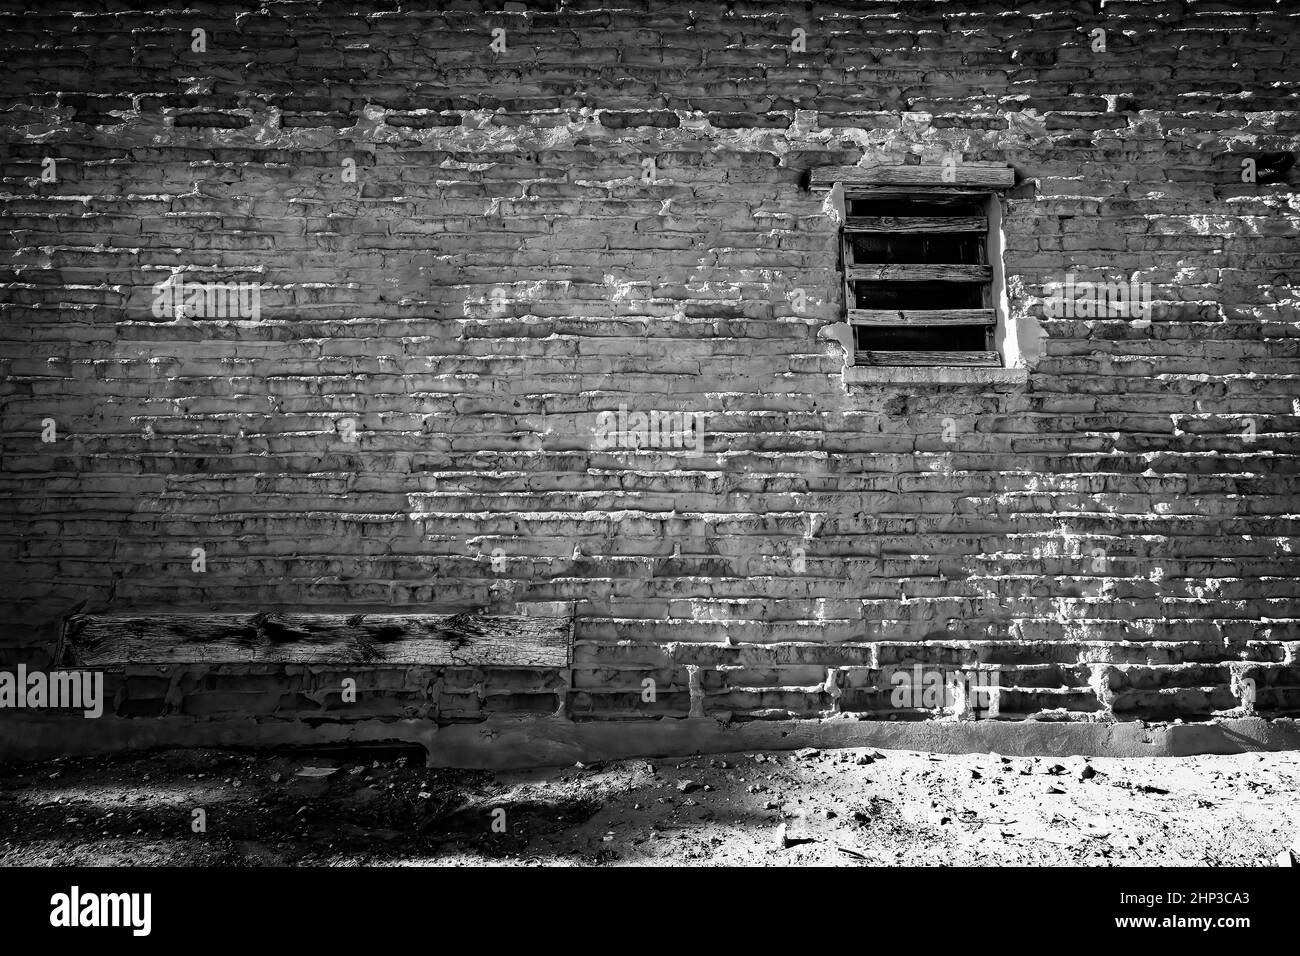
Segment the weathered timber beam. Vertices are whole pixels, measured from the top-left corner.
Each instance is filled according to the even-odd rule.
[[[991,309],[902,310],[849,309],[848,314],[850,322],[855,325],[874,326],[916,326],[921,327],[951,325],[996,325],[996,312]]]
[[[67,666],[110,667],[134,664],[227,663],[547,667],[567,667],[571,659],[572,617],[510,616],[463,614],[363,614],[353,615],[260,613],[251,615],[223,614],[161,614],[130,616],[77,615],[67,621],[58,656]]]
[[[927,165],[828,166],[811,169],[809,182],[812,188],[828,188],[838,183],[849,185],[861,184],[934,186],[949,185],[968,185],[1001,188],[1014,186],[1015,170],[1009,166],[997,167],[962,165],[953,166]]]
[[[870,350],[856,350],[855,355],[855,364],[861,366],[969,366],[1000,367],[1002,363],[996,351]]]

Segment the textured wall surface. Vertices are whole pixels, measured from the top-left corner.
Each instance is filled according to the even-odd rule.
[[[1223,2],[1005,3],[821,2],[314,3],[147,5],[40,0],[0,11],[0,348],[2,659],[43,663],[68,612],[320,610],[514,613],[531,602],[577,601],[571,716],[889,714],[891,667],[1001,665],[1002,714],[1094,719],[1300,713],[1297,522],[1300,176],[1266,155],[1300,149],[1300,19],[1292,5]],[[1022,385],[845,384],[837,216],[807,174],[820,165],[934,163],[941,156],[1015,167],[1003,228],[1010,313],[1030,375]],[[439,675],[457,720],[491,709],[550,712],[568,679],[541,672]],[[620,408],[705,415],[703,451],[598,446],[598,414]],[[1151,318],[1049,316],[1047,286],[1071,276],[1150,283]],[[180,316],[155,309],[158,284],[179,273],[186,282],[256,283],[258,314]],[[203,688],[275,710],[303,688],[240,673],[194,678],[192,713],[204,713]],[[423,676],[387,676],[394,695],[434,693]]]

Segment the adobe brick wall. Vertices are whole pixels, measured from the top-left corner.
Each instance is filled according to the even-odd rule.
[[[1163,720],[1246,713],[1240,680],[1256,680],[1255,713],[1300,713],[1297,613],[1298,177],[1243,183],[1242,158],[1300,148],[1296,13],[1256,3],[690,2],[446,3],[441,14],[403,3],[206,4],[161,12],[128,4],[35,0],[0,12],[2,169],[0,559],[3,660],[45,664],[61,618],[73,610],[516,610],[522,602],[579,602],[568,714],[575,717],[888,715],[891,668],[1002,664],[1003,717]],[[1010,312],[1030,373],[1023,386],[845,385],[834,203],[806,187],[808,169],[830,164],[935,162],[943,154],[1016,168],[1003,225]],[[556,711],[566,683],[553,672],[375,676],[391,712],[453,720]],[[185,678],[183,712],[297,713],[323,707],[320,675],[259,676],[234,670]],[[706,413],[705,454],[595,447],[596,415],[619,408]],[[1048,317],[1046,285],[1069,274],[1150,282],[1152,321]],[[257,321],[178,320],[152,314],[153,286],[181,268],[189,281],[260,282]],[[148,714],[168,689],[139,674],[118,712]],[[806,53],[790,51],[794,29],[806,29]]]

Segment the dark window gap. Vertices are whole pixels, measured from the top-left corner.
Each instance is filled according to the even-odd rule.
[[[856,346],[858,350],[887,351],[981,351],[987,349],[987,327],[980,325],[946,325],[929,327],[891,326],[856,326]]]
[[[854,264],[914,264],[918,263],[985,264],[986,238],[982,233],[915,233],[911,234],[872,233],[850,235],[850,242]]]
[[[857,309],[921,310],[928,309],[975,309],[986,308],[983,283],[949,282],[888,282],[856,280],[852,283]]]

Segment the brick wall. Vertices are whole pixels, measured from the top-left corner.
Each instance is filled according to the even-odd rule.
[[[893,667],[1002,665],[1006,715],[1162,719],[1241,711],[1241,678],[1254,677],[1260,714],[1298,713],[1296,479],[1300,177],[1269,165],[1300,146],[1295,8],[1261,3],[627,2],[379,4],[142,5],[41,0],[0,12],[2,169],[0,561],[5,658],[44,662],[60,620],[73,609],[514,611],[527,602],[578,601],[572,716],[886,714]],[[1025,385],[846,385],[834,205],[806,186],[813,166],[930,162],[942,154],[1016,169],[1003,224],[1010,313],[1031,369]],[[555,708],[556,675],[528,672],[439,675],[453,719]],[[620,408],[706,414],[704,454],[596,447],[597,415]],[[1152,319],[1050,317],[1043,308],[1047,285],[1068,275],[1149,281]],[[259,315],[224,319],[155,315],[156,285],[182,269],[187,282],[258,283]],[[312,688],[261,685],[239,684],[253,709]],[[424,679],[387,677],[384,692],[428,697]],[[1258,180],[1243,182],[1242,159],[1255,157]]]

